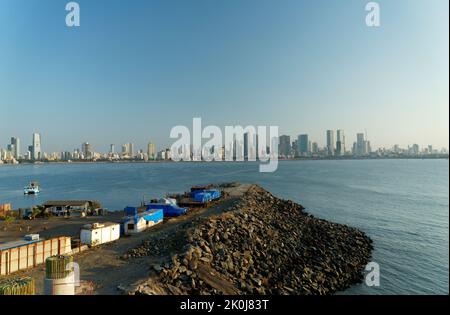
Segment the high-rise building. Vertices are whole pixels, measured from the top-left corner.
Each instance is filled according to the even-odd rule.
[[[21,154],[20,149],[20,139],[15,137],[11,137],[11,151],[15,159],[19,159]]]
[[[298,157],[300,155],[299,150],[298,138],[296,139],[292,142],[292,151],[295,157]]]
[[[147,150],[147,154],[149,159],[155,159],[156,157],[156,149],[155,144],[150,142],[149,144],[148,142]]]
[[[245,134],[244,132],[243,138],[244,154],[244,160],[248,160],[249,154],[249,134],[247,131]]]
[[[357,155],[365,155],[366,153],[366,145],[365,140],[364,133],[357,133],[356,150],[355,150]]]
[[[128,153],[130,157],[134,157],[135,156],[134,151],[135,153],[134,148],[134,143],[129,143],[128,146]]]
[[[81,150],[83,154],[85,159],[88,159],[93,157],[93,152],[92,145],[87,142],[81,144]]]
[[[298,136],[299,155],[301,156],[305,156],[309,155],[310,152],[309,147],[309,139],[307,134],[303,134]]]
[[[356,141],[354,150],[356,155],[361,155],[359,156],[366,155],[367,155],[371,153],[371,148],[370,141],[368,141],[365,137],[364,133],[358,133],[357,136],[357,141]],[[395,153],[398,150],[394,148]]]
[[[340,156],[345,154],[346,149],[345,146],[345,138],[344,131],[340,129],[338,131],[337,129],[336,140],[336,154]]]
[[[257,145],[258,140],[257,135],[253,134],[252,132],[245,132],[243,136],[243,148],[244,160],[249,160],[251,161],[256,160],[257,156]]]
[[[115,144],[110,144],[110,152],[108,153],[113,154],[115,153]]]
[[[39,160],[42,158],[41,145],[41,135],[38,133],[33,133],[32,144],[32,148],[31,155],[33,160]]]
[[[334,155],[335,149],[334,131],[332,130],[327,130],[326,134],[327,140],[327,154],[330,156]]]
[[[287,157],[291,155],[291,145],[290,136],[287,135],[283,135],[279,137],[279,147],[278,151],[279,155],[283,157]]]

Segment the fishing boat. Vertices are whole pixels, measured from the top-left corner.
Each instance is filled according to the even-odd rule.
[[[30,182],[29,185],[25,186],[24,189],[24,194],[27,195],[32,195],[39,194],[40,190],[39,188],[39,184],[36,182]]]

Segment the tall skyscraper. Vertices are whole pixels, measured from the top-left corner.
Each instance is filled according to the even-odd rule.
[[[35,160],[39,160],[42,158],[41,145],[41,135],[38,133],[33,133],[32,144],[32,159]]]
[[[257,153],[258,139],[257,135],[253,134],[253,132],[245,132],[243,136],[243,148],[244,160],[248,160],[252,161],[257,159],[258,155]]]
[[[147,150],[148,158],[151,159],[155,159],[156,157],[156,149],[155,144],[150,142],[149,144],[148,142]]]
[[[115,144],[110,144],[110,152],[108,153],[113,154],[115,153]]]
[[[278,152],[280,156],[287,157],[291,155],[291,145],[290,136],[286,135],[283,135],[279,137],[279,152]]]
[[[299,152],[300,156],[305,156],[309,155],[309,139],[307,134],[303,134],[298,136],[298,140]]]
[[[344,131],[340,129],[338,130],[337,130],[336,149],[336,154],[339,155],[344,155],[345,153],[345,138]]]
[[[366,153],[366,143],[364,133],[357,133],[356,150],[356,154],[359,155],[365,155]]]
[[[93,157],[93,154],[92,145],[87,142],[81,144],[81,150],[83,154],[85,159],[88,159]]]
[[[20,148],[20,139],[15,137],[11,137],[11,150],[13,155],[15,159],[19,159],[20,155],[21,155]]]
[[[326,134],[327,138],[327,154],[330,156],[334,155],[335,149],[334,131],[332,130],[327,130]]]
[[[134,153],[135,152],[134,149],[134,143],[131,143],[131,141],[128,145],[128,152],[130,157],[134,157],[135,156]]]

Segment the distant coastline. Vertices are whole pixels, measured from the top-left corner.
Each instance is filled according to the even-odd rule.
[[[278,161],[300,161],[337,160],[335,161],[344,160],[423,160],[448,159],[448,154],[436,154],[438,155],[420,156],[385,156],[375,157],[371,156],[363,157],[350,156],[336,157],[308,157],[286,158],[279,158]],[[22,161],[18,163],[0,163],[0,166],[15,165],[30,165],[53,164],[92,164],[99,163],[103,164],[124,163],[173,163],[173,160],[149,160],[147,161],[135,159],[121,160],[114,160],[101,159],[97,160],[83,160],[61,161],[53,161],[49,160],[45,161]],[[205,161],[179,161],[186,163],[205,163],[203,162],[212,163],[210,162],[221,163],[228,161]],[[250,162],[245,160],[246,161],[229,161],[231,162]],[[254,162],[256,161],[249,161]]]

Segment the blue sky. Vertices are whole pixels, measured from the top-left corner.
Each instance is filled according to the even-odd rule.
[[[326,129],[345,129],[348,142],[354,142],[356,132],[367,131],[372,147],[413,144],[448,147],[449,81],[448,0],[415,1],[411,0],[381,1],[381,28],[368,28],[365,23],[365,1],[299,0],[79,0],[81,11],[81,27],[68,29],[65,24],[65,0],[0,0],[0,146],[4,147],[11,136],[21,137],[23,149],[31,142],[31,132],[40,131],[45,151],[72,150],[85,141],[92,143],[97,151],[107,151],[109,143],[133,142],[142,149],[150,139],[160,145],[170,145],[169,132],[174,125],[192,125],[192,117],[202,117],[204,125],[280,125],[280,133],[294,135],[307,132],[312,140],[324,145]]]

